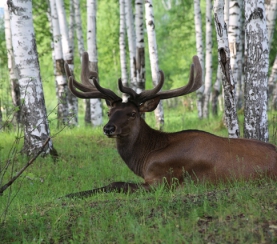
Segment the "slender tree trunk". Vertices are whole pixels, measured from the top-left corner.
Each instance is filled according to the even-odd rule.
[[[272,105],[275,110],[277,110],[277,78],[277,55],[276,55],[274,63],[272,69],[271,74],[269,78],[268,87],[268,95],[269,97],[272,96]]]
[[[230,0],[224,0],[224,22],[226,23],[227,27],[228,30],[229,22],[229,10]]]
[[[71,45],[68,28],[63,0],[56,0],[56,4],[58,15],[60,29],[63,54],[63,58],[65,62],[67,62],[72,73],[73,75],[74,67],[73,52],[73,48]],[[75,126],[78,124],[78,102],[77,97],[75,97],[72,93],[68,92],[68,107],[69,111],[68,112],[70,120],[69,123],[70,125]]]
[[[220,66],[221,66],[223,77],[224,100],[225,104],[225,119],[227,123],[229,138],[235,138],[239,137],[240,132],[239,131],[239,127],[236,109],[235,102],[235,85],[230,64],[230,55],[228,38],[227,31],[227,26],[224,20],[224,0],[215,0],[214,5],[214,13],[215,25],[217,34],[218,52],[218,57]]]
[[[212,5],[211,0],[207,0],[206,3],[206,51],[205,64],[206,70],[205,81],[204,96],[203,113],[203,117],[208,119],[209,115],[209,103],[211,90],[212,82]]]
[[[71,45],[73,52],[74,50],[74,38],[75,34],[74,36],[75,28],[75,20],[74,5],[73,0],[69,0],[69,37],[70,47]],[[74,56],[73,57],[74,59]]]
[[[239,99],[240,91],[240,82],[238,82],[238,69],[239,61],[240,61],[237,56],[241,44],[240,41],[242,39],[241,32],[241,13],[242,1],[240,0],[230,0],[229,18],[228,37],[229,41],[230,59],[230,63],[236,88],[236,104]],[[240,58],[242,57],[239,54]]]
[[[64,124],[68,124],[68,89],[67,82],[64,69],[64,64],[61,39],[61,34],[59,24],[58,15],[56,7],[55,0],[50,0],[51,18],[53,37],[53,42],[55,65],[54,64],[55,69],[55,73],[56,87],[58,103],[58,111],[57,115],[58,119],[58,127],[59,127]]]
[[[30,156],[32,155],[36,155],[43,145],[46,140],[50,137],[50,133],[45,105],[43,90],[41,81],[39,65],[32,15],[32,1],[30,0],[23,1],[19,0],[10,0],[7,2],[9,10],[11,23],[13,50],[16,50],[14,58],[15,58],[15,65],[19,72],[20,97],[23,102],[21,106],[22,110],[22,121],[24,125],[24,144],[22,152]],[[50,139],[48,144],[43,151],[43,156],[54,151],[52,141]]]
[[[98,55],[97,51],[96,34],[97,34],[96,29],[96,0],[88,0],[87,3],[87,42],[89,58],[89,68],[90,70],[98,73]],[[98,126],[102,124],[102,108],[100,99],[90,99],[91,123],[94,126]]]
[[[222,82],[222,74],[221,69],[219,64],[217,70],[217,75],[216,80],[213,87],[212,100],[212,112],[214,116],[217,116],[218,114],[218,100],[221,90]]]
[[[73,0],[74,7],[75,21],[76,34],[77,38],[78,49],[81,61],[82,59],[82,55],[85,50],[84,45],[83,30],[82,26],[82,22],[80,10],[80,4],[79,0]]]
[[[15,116],[14,115],[15,121],[15,122],[18,126],[20,123],[21,112],[20,99],[20,91],[18,79],[18,74],[16,69],[15,68],[14,53],[12,45],[12,38],[10,22],[10,17],[9,13],[8,6],[7,4],[4,5],[5,15],[5,33],[6,45],[8,57],[8,67],[9,71],[11,88],[11,92],[13,104],[15,108],[14,110]]]
[[[136,0],[135,2],[136,18],[135,16],[136,40],[136,65],[137,85],[137,93],[139,93],[145,90],[145,54],[144,33],[144,23],[143,19],[144,15],[144,7],[143,9],[144,4],[144,0]]]
[[[275,83],[275,89],[274,87],[273,91],[272,106],[275,111],[277,111],[277,83]]]
[[[277,10],[277,0],[273,0],[269,1],[265,1],[265,7],[267,23],[268,35],[268,40],[269,38],[268,45],[268,49],[270,52],[271,43],[273,38],[274,30],[276,24]],[[277,78],[277,54],[271,71],[271,73],[268,82],[268,99],[270,99],[272,95]],[[276,100],[276,96],[273,95],[273,105],[274,105]],[[273,106],[274,109],[277,105]]]
[[[203,73],[202,74],[202,81],[204,81],[205,80],[204,75],[205,74],[204,69],[205,71],[204,62],[203,44],[202,31],[202,22],[200,4],[200,0],[194,0],[194,18],[195,24],[196,40],[196,44],[197,54],[199,58],[201,66],[202,66]],[[204,98],[203,96],[204,88],[204,84],[196,91],[197,97],[197,102],[198,116],[199,118],[203,118],[203,102]]]
[[[277,11],[277,0],[268,0],[264,2],[265,6],[266,19],[268,34],[268,50],[270,51],[272,41],[275,27],[276,23]]]
[[[145,13],[146,23],[148,38],[149,53],[151,68],[152,79],[154,86],[156,86],[158,82],[159,78],[159,73],[158,56],[156,40],[155,26],[154,19],[153,7],[152,0],[145,0]],[[162,130],[164,123],[164,115],[162,103],[160,102],[158,106],[155,111],[155,115],[157,124],[158,127]]]
[[[135,90],[136,90],[137,84],[136,78],[135,59],[135,53],[136,53],[135,49],[136,37],[135,39],[134,21],[132,7],[132,1],[130,0],[125,0],[125,13],[126,23],[128,42],[129,52],[130,72],[130,86]]]
[[[125,2],[124,0],[120,0],[120,21],[119,34],[120,32],[119,39],[120,58],[121,70],[121,79],[124,86],[128,87],[127,65],[126,60],[126,49],[125,36],[126,32],[125,23]],[[122,96],[123,101],[126,102],[128,99],[128,95],[124,93]]]
[[[267,106],[267,90],[268,76],[267,78],[268,70],[268,35],[266,27],[266,23],[264,5],[264,1],[262,0],[258,2],[252,3],[245,1],[245,26],[246,36],[245,47],[246,51],[245,82],[245,101],[244,136],[247,138],[252,138],[264,141],[268,141],[268,129]]]

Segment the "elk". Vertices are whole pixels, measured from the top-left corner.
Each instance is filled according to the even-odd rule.
[[[85,99],[96,98],[105,99],[109,109],[109,120],[103,129],[105,135],[109,138],[115,138],[118,152],[129,168],[137,175],[144,179],[144,183],[140,184],[120,182],[115,182],[103,187],[91,190],[69,194],[67,197],[86,197],[99,192],[133,192],[141,188],[149,190],[154,186],[166,181],[170,185],[175,178],[182,184],[187,176],[196,181],[207,181],[213,183],[235,179],[241,179],[246,180],[257,177],[262,174],[272,178],[277,177],[277,151],[274,145],[256,140],[223,138],[203,131],[195,130],[186,130],[173,133],[167,133],[153,129],[141,117],[141,113],[153,111],[161,100],[188,94],[197,90],[201,85],[202,69],[198,57],[194,55],[188,84],[175,90],[161,91],[164,80],[164,74],[160,70],[160,78],[157,86],[150,90],[146,90],[139,94],[132,89],[122,85],[121,79],[117,80],[120,91],[129,95],[128,101],[125,102],[111,90],[101,87],[97,80],[97,73],[90,71],[88,67],[88,55],[85,51],[82,60],[81,83],[77,82],[71,74],[67,64],[65,66],[71,92],[77,97]],[[94,85],[90,84],[91,79]]]

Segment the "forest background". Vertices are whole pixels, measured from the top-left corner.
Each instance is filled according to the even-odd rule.
[[[154,5],[155,25],[160,69],[164,71],[165,75],[165,83],[163,89],[167,90],[179,87],[185,84],[188,79],[190,65],[192,56],[196,54],[194,15],[193,2],[189,1],[177,1],[179,4],[172,4],[169,9],[164,7],[163,1],[153,1]],[[101,83],[104,87],[108,87],[114,91],[118,91],[117,84],[117,79],[121,77],[119,47],[119,9],[118,2],[110,0],[108,1],[99,1],[97,9],[97,37],[98,59],[98,67]],[[38,52],[47,111],[52,111],[57,104],[57,98],[55,92],[55,78],[53,69],[52,52],[51,46],[52,38],[50,31],[49,21],[46,14],[48,10],[48,4],[44,1],[35,1],[33,4],[33,11],[34,23]],[[7,65],[7,56],[5,42],[3,22],[1,24],[0,47],[1,61],[0,59],[1,82],[0,93],[2,110],[3,108],[8,115],[12,105],[10,93],[9,76]],[[212,80],[214,84],[217,75],[218,57],[216,35],[215,29],[213,24],[212,36],[213,56],[212,61],[213,65]],[[147,35],[145,35],[146,89],[150,89],[153,85],[151,79],[151,72],[148,52]],[[269,56],[269,75],[277,53],[277,35],[276,24]],[[76,38],[75,37],[74,48],[74,71],[76,77],[80,77],[80,73],[81,67]],[[86,48],[86,1],[80,1],[80,7],[82,15],[83,33]],[[205,40],[205,2],[201,2],[203,40]],[[79,102],[79,116],[83,117],[84,103]],[[67,12],[69,16],[69,3],[65,0],[65,5]],[[188,97],[196,98],[195,93]],[[83,123],[83,119],[81,117],[78,122]]]

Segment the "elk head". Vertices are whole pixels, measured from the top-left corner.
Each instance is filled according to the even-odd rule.
[[[67,64],[65,66],[66,73],[69,80],[69,88],[75,96],[86,99],[97,98],[105,99],[109,109],[109,122],[104,127],[104,133],[109,137],[124,137],[130,134],[134,135],[134,132],[138,133],[139,128],[140,114],[146,112],[151,112],[156,108],[160,100],[185,95],[195,91],[202,85],[202,69],[197,55],[193,57],[193,64],[191,65],[189,81],[187,85],[180,88],[168,91],[161,91],[164,81],[164,75],[162,71],[158,71],[160,75],[158,85],[152,89],[144,91],[138,94],[133,89],[123,86],[121,79],[118,79],[118,85],[120,91],[129,95],[128,102],[124,103],[121,98],[112,91],[101,86],[97,80],[98,76],[96,72],[90,71],[88,67],[88,53],[84,52],[82,59],[82,64],[81,79],[82,83],[78,83],[72,76]]]

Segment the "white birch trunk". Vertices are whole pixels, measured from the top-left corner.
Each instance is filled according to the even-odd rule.
[[[275,25],[276,25],[277,9],[277,0],[273,0],[269,1],[265,1],[265,7],[267,23],[268,35],[268,40],[269,38],[268,45],[268,49],[270,52],[270,49],[273,37]],[[277,78],[277,56],[276,56],[271,72],[268,82],[268,97],[269,99],[272,95]],[[276,100],[274,97],[273,100],[273,104],[274,106]]]
[[[272,41],[275,27],[276,23],[277,11],[277,0],[268,0],[264,2],[265,6],[266,19],[268,34],[268,50],[270,51]]]
[[[96,0],[88,0],[87,3],[87,42],[89,58],[89,68],[90,70],[98,73],[98,56],[97,52],[96,33]],[[98,126],[102,124],[102,108],[100,99],[90,99],[91,122],[93,126]]]
[[[13,104],[15,108],[14,110],[15,116],[14,116],[16,124],[18,124],[19,126],[20,120],[20,110],[21,112],[20,103],[20,92],[18,80],[18,74],[16,69],[15,68],[14,53],[12,45],[12,36],[10,22],[10,17],[7,4],[5,4],[4,7],[5,15],[4,13],[5,19],[5,36],[7,52],[8,60],[8,65],[10,80],[11,88],[11,92]]]
[[[275,111],[277,111],[277,83],[275,83],[275,86],[273,90],[272,106]]]
[[[63,58],[65,62],[67,62],[72,73],[72,75],[74,70],[73,49],[70,39],[69,34],[65,11],[64,4],[63,0],[56,0],[56,4],[58,15],[60,29],[63,54]],[[70,119],[69,124],[75,127],[78,123],[78,102],[77,97],[75,97],[72,93],[68,92],[68,101],[69,117]]]
[[[211,0],[207,0],[206,3],[206,49],[205,66],[206,70],[205,79],[204,98],[203,111],[203,117],[208,119],[209,115],[209,103],[211,90],[212,82],[212,4]]]
[[[240,44],[241,46],[240,40],[242,39],[241,32],[241,13],[242,1],[240,0],[230,0],[229,18],[228,35],[229,44],[230,56],[230,63],[236,88],[236,105],[240,94],[240,81],[238,85],[238,77],[239,79],[238,72],[238,65],[241,65],[241,55],[239,55],[240,60],[239,58],[238,60],[237,53],[239,52]]]
[[[214,5],[214,13],[215,25],[217,34],[218,52],[218,57],[220,66],[221,66],[223,77],[224,100],[225,106],[225,119],[227,123],[229,138],[235,138],[239,137],[240,132],[239,131],[239,127],[236,109],[235,102],[235,85],[230,64],[230,54],[229,47],[227,30],[227,26],[224,20],[224,0],[215,0]]]
[[[55,0],[50,0],[51,18],[53,37],[54,58],[55,66],[54,64],[55,69],[55,73],[56,87],[58,103],[58,127],[59,127],[63,124],[69,123],[68,122],[68,115],[69,117],[68,110],[68,89],[67,82],[64,70],[64,64],[61,39],[61,34],[59,24],[58,15],[56,7]]]
[[[200,0],[194,0],[194,19],[195,25],[196,41],[197,57],[198,55],[199,59],[203,72],[202,73],[202,81],[204,81],[204,72],[205,68],[204,63],[203,42],[202,31],[202,22],[200,4]],[[196,91],[197,97],[197,101],[198,117],[201,118],[203,117],[203,98],[204,86],[204,82],[203,85]]]
[[[41,81],[39,65],[32,15],[32,1],[30,0],[23,1],[19,0],[8,1],[11,25],[13,49],[17,51],[14,54],[16,70],[18,70],[21,101],[23,101],[22,105],[22,121],[24,125],[24,144],[22,152],[28,155],[35,155],[41,148],[46,140],[50,137],[50,133],[45,105],[43,90]],[[54,150],[51,139],[43,151],[43,155],[49,154]]]
[[[245,82],[245,87],[244,130],[244,136],[247,138],[252,138],[264,141],[268,141],[269,136],[268,133],[267,102],[267,87],[268,79],[267,75],[268,71],[268,35],[266,27],[266,23],[264,5],[264,1],[262,0],[258,2],[252,3],[245,1],[245,28],[246,36],[245,47],[246,51]]]
[[[78,50],[80,58],[81,63],[82,61],[82,56],[85,50],[84,43],[83,30],[82,26],[82,22],[80,10],[80,1],[78,0],[73,0],[74,11],[75,27],[77,40]],[[91,124],[91,115],[90,100],[88,99],[84,99],[85,109],[85,116],[84,118],[86,126]]]
[[[156,39],[155,28],[154,17],[152,0],[145,0],[145,13],[146,23],[148,38],[149,53],[151,68],[152,80],[155,87],[158,83],[159,75],[158,54],[157,49]],[[164,115],[162,103],[160,102],[158,106],[155,110],[155,114],[157,125],[160,129],[162,129],[164,124]]]
[[[224,0],[224,20],[227,26],[227,30],[228,29],[229,23],[229,6],[230,0]]]
[[[272,101],[273,107],[276,111],[277,109],[277,77],[277,55],[276,55],[272,69],[271,74],[269,78],[268,85],[268,96],[271,97],[272,95],[273,99]]]
[[[119,36],[119,43],[120,55],[121,73],[121,79],[124,86],[128,87],[128,78],[127,71],[126,52],[125,33],[126,33],[125,22],[125,2],[124,0],[120,0],[119,5],[120,3],[120,17]],[[124,93],[122,95],[123,102],[127,102],[128,98],[128,95]]]
[[[132,7],[132,0],[125,0],[125,9],[126,25],[128,41],[129,52],[130,72],[130,85],[132,89],[136,90],[137,85],[136,84],[136,79],[135,60],[135,45],[136,41],[134,27],[134,23]]]
[[[141,93],[145,88],[145,54],[144,33],[144,23],[143,19],[144,15],[144,0],[136,0],[135,2],[135,6],[136,14],[135,19],[136,39],[136,65],[137,85],[137,93]]]
[[[220,65],[218,65],[217,70],[217,75],[216,80],[213,87],[212,102],[212,112],[214,116],[217,116],[218,114],[218,107],[219,97],[221,90],[222,82],[222,74],[221,70]]]
[[[77,38],[78,49],[81,61],[82,59],[82,55],[85,50],[84,45],[83,30],[82,26],[82,22],[80,10],[80,4],[79,0],[73,0],[74,7],[75,21],[76,34]]]
[[[74,5],[73,0],[70,0],[69,3],[69,39],[70,45],[72,49],[73,53],[74,51],[74,38],[75,20]],[[72,54],[73,58],[74,60],[74,57]]]

